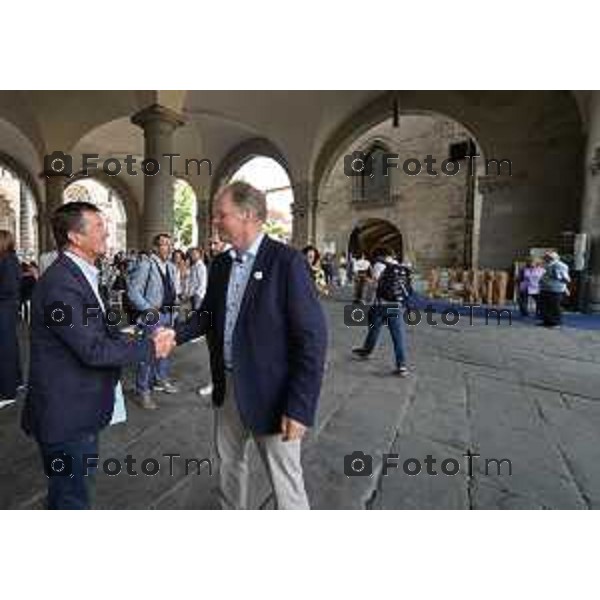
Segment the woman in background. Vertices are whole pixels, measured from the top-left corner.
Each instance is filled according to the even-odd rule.
[[[21,295],[21,268],[15,253],[14,239],[11,233],[5,230],[0,230],[0,368],[0,402],[16,399],[17,389],[21,383],[21,371],[17,333],[18,313]]]
[[[319,252],[314,246],[308,245],[302,251],[310,267],[310,273],[319,293],[325,295],[329,293],[324,271],[321,265]]]
[[[189,270],[184,252],[180,250],[175,250],[172,255],[172,259],[176,269],[175,290],[179,304],[182,305],[188,300],[189,295],[188,291],[189,285]]]

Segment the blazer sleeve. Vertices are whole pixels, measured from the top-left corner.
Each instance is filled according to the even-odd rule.
[[[321,305],[305,259],[300,253],[294,253],[288,268],[287,287],[287,305],[290,370],[287,402],[284,411],[287,416],[308,426],[313,426],[322,382],[327,346],[327,327],[324,313]]]
[[[84,291],[77,282],[73,281],[60,286],[55,285],[45,290],[43,305],[45,314],[51,304],[64,304],[70,312],[71,325],[47,325],[51,331],[85,366],[100,368],[115,368],[138,362],[150,362],[154,357],[154,345],[150,339],[134,340],[123,334],[111,332],[104,323],[101,311],[97,304],[91,305],[87,303]],[[92,310],[93,305],[97,310]]]

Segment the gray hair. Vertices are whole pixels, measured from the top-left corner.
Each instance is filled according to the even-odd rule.
[[[232,200],[236,207],[242,210],[249,210],[254,213],[259,221],[264,222],[267,220],[267,206],[265,193],[255,188],[251,185],[243,181],[235,181],[219,189],[215,200],[221,199],[226,194],[231,194]]]

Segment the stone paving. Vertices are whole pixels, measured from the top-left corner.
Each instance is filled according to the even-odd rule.
[[[483,319],[463,319],[455,326],[424,324],[408,328],[411,377],[402,380],[392,376],[391,341],[384,329],[379,346],[370,361],[353,360],[349,350],[363,340],[364,328],[347,328],[343,323],[343,302],[329,299],[325,303],[330,325],[330,348],[317,425],[306,441],[303,461],[308,491],[314,509],[399,509],[598,508],[600,502],[600,332],[566,328],[551,331],[521,322],[484,325]],[[183,508],[215,508],[214,480],[204,467],[200,475],[184,473],[183,459],[211,457],[212,412],[206,400],[196,395],[195,389],[208,381],[207,350],[203,340],[176,350],[173,373],[183,392],[174,396],[159,395],[161,410],[149,413],[129,404],[129,423],[112,427],[101,437],[101,461],[111,456],[122,461],[130,453],[139,463],[146,458],[155,458],[161,462],[160,475],[98,475],[96,508]],[[0,409],[0,508],[42,508],[45,483],[35,445],[18,429],[19,405]],[[273,504],[265,475],[254,451],[251,487],[252,507],[272,508]],[[372,456],[372,476],[344,476],[344,456],[358,450]],[[382,454],[398,453],[397,468],[382,476]],[[418,475],[406,475],[403,466],[407,458],[419,460],[422,468]],[[468,451],[479,455],[470,474],[463,456]],[[447,472],[459,465],[457,475],[442,474],[441,463],[448,458],[459,462],[445,462]],[[439,474],[429,476],[425,460],[430,454],[436,462],[429,466]],[[180,454],[170,474],[167,454]],[[508,463],[485,463],[485,459],[509,459],[512,473],[508,474]]]

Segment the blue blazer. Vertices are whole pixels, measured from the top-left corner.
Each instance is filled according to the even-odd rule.
[[[121,367],[134,362],[152,360],[154,352],[153,343],[147,340],[134,340],[110,328],[105,324],[94,292],[80,268],[64,254],[60,254],[36,284],[32,301],[29,389],[22,416],[22,425],[25,431],[43,443],[56,443],[76,441],[85,434],[96,433],[110,422],[113,410],[115,386],[120,377]],[[70,307],[72,325],[47,326],[50,308],[58,302]],[[99,316],[86,318],[86,305],[90,312]]]
[[[245,292],[233,334],[233,377],[236,399],[242,420],[257,435],[276,433],[280,432],[281,416],[286,415],[308,426],[313,426],[322,381],[327,345],[326,321],[306,259],[298,251],[265,236],[259,248]],[[178,344],[206,334],[210,353],[214,405],[222,406],[225,393],[225,377],[223,346],[227,291],[232,259],[226,251],[214,259],[210,268],[207,291],[201,310],[178,328]]]

